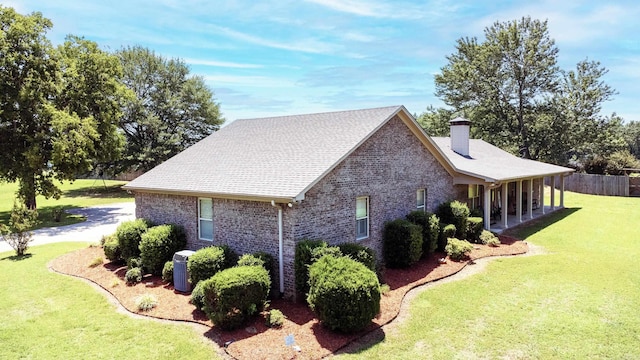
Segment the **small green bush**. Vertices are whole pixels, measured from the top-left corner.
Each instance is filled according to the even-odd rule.
[[[157,306],[158,302],[157,298],[154,295],[150,294],[144,294],[135,299],[135,304],[139,311],[149,311]]]
[[[384,244],[384,253],[386,265],[392,268],[403,268],[408,267],[416,263],[422,257],[422,247],[423,243],[421,227],[403,219],[398,219],[393,221],[385,223],[383,238]]]
[[[142,262],[140,258],[130,258],[126,260],[127,266],[128,269],[135,268],[142,268]]]
[[[170,284],[173,284],[173,276],[174,264],[172,260],[168,260],[170,261],[165,262],[162,272],[162,280]]]
[[[121,248],[121,257],[125,260],[140,257],[140,251],[139,246],[142,234],[149,228],[149,222],[144,219],[137,219],[135,220],[127,221],[120,224],[117,228],[115,234],[116,238],[117,238]]]
[[[456,226],[452,224],[448,224],[440,223],[440,229],[441,229],[438,242],[438,250],[441,251],[445,251],[445,246],[446,248],[448,238],[450,238],[455,237],[456,231]]]
[[[252,255],[263,261],[264,263],[263,267],[268,271],[272,284],[273,284],[275,280],[274,265],[274,257],[269,254],[265,252],[257,252]]]
[[[276,309],[272,309],[267,313],[266,318],[266,326],[272,328],[278,328],[282,326],[286,317],[284,315],[281,311]]]
[[[93,268],[98,266],[104,263],[104,261],[102,257],[96,257],[89,263],[88,267]]]
[[[189,280],[193,286],[197,284],[201,281],[208,279],[223,269],[225,262],[224,255],[224,251],[221,247],[215,246],[211,246],[202,248],[194,252],[189,258],[187,262],[187,270],[189,274]]]
[[[141,258],[144,268],[154,275],[161,275],[165,262],[172,259],[175,252],[183,249],[186,245],[186,237],[182,228],[176,225],[169,224],[149,228],[141,237],[140,246],[139,244]]]
[[[219,272],[209,279],[202,282],[202,289],[204,293],[204,305],[203,310],[214,324],[225,330],[235,329],[243,325],[247,319],[256,314],[264,308],[271,284],[268,273],[262,266],[236,266]]]
[[[468,217],[467,220],[467,239],[471,242],[476,243],[480,243],[480,236],[483,230],[483,219],[479,217]]]
[[[481,243],[485,245],[494,246],[498,246],[500,245],[500,241],[498,237],[496,236],[491,232],[487,230],[483,230],[479,238]]]
[[[103,246],[104,253],[106,258],[111,261],[117,261],[121,259],[121,253],[119,244],[116,238],[112,236],[108,237]]]
[[[311,264],[309,264],[309,266],[313,263],[318,260],[325,255],[336,256],[338,257],[343,255],[342,254],[340,248],[336,246],[320,246],[322,247],[314,248],[312,251],[312,257]]]
[[[232,267],[236,265],[239,259],[239,258],[238,254],[230,247],[231,246],[225,245],[218,246],[223,250],[224,254],[224,262],[222,268],[222,269],[226,269]]]
[[[352,332],[360,330],[367,326],[370,322],[380,311],[380,286],[376,274],[361,263],[347,257],[324,256],[309,267],[309,279],[310,289],[307,301],[322,323],[330,329],[345,332]]]
[[[319,247],[326,247],[327,243],[322,240],[310,240],[306,239],[300,241],[296,244],[294,260],[295,286],[297,292],[304,295],[305,297],[309,290],[308,283],[308,267],[312,262],[312,250]]]
[[[264,261],[261,259],[251,254],[243,254],[239,259],[237,263],[238,266],[260,266],[264,267]]]
[[[339,248],[342,255],[347,256],[354,260],[359,262],[364,265],[369,269],[375,273],[377,264],[375,251],[369,248],[359,244],[355,243],[343,243],[338,245],[338,249]]]
[[[468,206],[464,203],[463,203],[456,200],[443,203],[438,206],[437,214],[441,222],[448,224],[454,224],[456,227],[456,236],[459,238],[465,239],[467,230],[467,218],[469,217],[470,213]]]
[[[445,249],[446,252],[452,260],[457,261],[465,259],[467,257],[467,253],[473,250],[473,245],[465,240],[460,240],[456,238],[449,238],[448,243]]]
[[[130,268],[125,274],[125,279],[127,284],[129,285],[133,285],[138,283],[142,281],[142,275],[143,277],[142,269],[138,268]]]
[[[438,241],[440,230],[438,217],[432,213],[419,210],[416,210],[407,215],[407,220],[422,227],[423,241],[423,256],[434,252],[438,247]]]
[[[197,309],[202,310],[204,306],[204,292],[203,287],[204,281],[199,281],[192,290],[191,295],[191,302]]]

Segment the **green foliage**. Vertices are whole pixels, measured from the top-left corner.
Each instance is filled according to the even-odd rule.
[[[119,242],[122,254],[121,255],[123,259],[127,260],[131,258],[135,258],[140,256],[140,249],[139,247],[142,234],[144,234],[150,226],[150,223],[144,219],[134,219],[136,220],[127,221],[122,223],[117,227],[115,235]]]
[[[429,136],[438,137],[448,137],[450,134],[450,125],[449,121],[455,117],[454,111],[442,108],[436,108],[430,105],[428,107],[416,120]]]
[[[209,246],[198,250],[190,256],[187,262],[187,270],[189,274],[189,280],[192,285],[196,285],[201,281],[208,279],[220,271],[224,269],[225,259],[224,250],[218,246]]]
[[[455,237],[456,231],[456,226],[452,224],[448,224],[440,223],[439,225],[441,230],[439,235],[438,246],[438,250],[440,251],[444,251],[448,241],[448,238],[452,238]]]
[[[239,257],[237,253],[228,245],[220,245],[219,247],[223,250],[224,254],[224,261],[222,269],[224,269],[232,267],[236,265],[238,261]]]
[[[309,267],[309,279],[310,289],[307,300],[311,308],[317,315],[320,321],[330,329],[345,332],[354,332],[365,328],[380,311],[380,285],[375,273],[360,263],[347,257],[324,256]]]
[[[387,266],[393,268],[403,268],[408,267],[416,263],[421,258],[422,254],[423,241],[422,236],[422,228],[404,219],[398,219],[393,221],[385,223],[383,236],[385,261]]]
[[[106,240],[103,246],[104,253],[106,258],[112,262],[121,260],[121,252],[120,247],[118,241],[116,237],[111,234]]]
[[[362,264],[372,271],[376,272],[377,267],[376,255],[375,251],[369,248],[364,246],[357,243],[343,243],[338,245],[341,254],[350,258]]]
[[[143,267],[142,263],[141,258],[128,258],[130,259],[126,260],[127,267],[128,269],[135,268],[141,268]]]
[[[28,248],[28,244],[32,239],[32,233],[29,231],[37,221],[38,214],[36,210],[29,210],[25,205],[25,204],[15,199],[11,213],[8,228],[5,224],[0,224],[0,237],[15,250],[17,256],[22,256]]]
[[[267,313],[266,318],[266,326],[270,327],[271,328],[278,328],[282,326],[286,317],[281,311],[276,309],[272,309]]]
[[[237,263],[238,266],[259,266],[264,267],[265,264],[263,260],[251,254],[243,254],[239,259]]]
[[[461,240],[454,238],[449,238],[445,250],[447,254],[452,260],[457,261],[465,259],[467,257],[467,253],[473,250],[473,245],[465,240]]]
[[[438,248],[438,239],[440,231],[439,224],[439,218],[434,214],[419,210],[415,210],[408,214],[406,218],[411,222],[422,227],[423,243],[423,255],[432,253]]]
[[[183,249],[186,245],[186,238],[183,229],[179,226],[171,224],[166,224],[149,228],[141,237],[139,248],[141,252],[141,258],[144,268],[154,275],[161,275],[165,262],[172,259],[174,253]]]
[[[312,255],[313,249],[321,247],[327,247],[327,243],[322,240],[310,240],[306,239],[300,241],[296,244],[294,260],[295,286],[297,292],[306,296],[309,290],[308,283],[308,267],[313,261],[313,257]]]
[[[101,257],[96,257],[89,263],[88,267],[93,268],[103,264],[104,263],[104,259]]]
[[[584,170],[588,173],[593,174],[624,175],[624,168],[633,168],[635,169],[640,168],[640,161],[632,154],[627,150],[615,152],[606,157],[598,156],[587,160],[584,166]]]
[[[342,254],[340,248],[336,246],[323,246],[312,249],[311,256],[311,261],[310,265],[322,257],[326,255],[335,256],[342,256]]]
[[[264,262],[264,263],[263,267],[268,271],[272,284],[275,282],[274,265],[274,257],[269,254],[265,252],[257,252],[252,255],[256,257]]]
[[[191,299],[190,301],[197,309],[202,310],[205,304],[204,301],[204,290],[203,285],[206,281],[199,281],[193,288],[191,294]]]
[[[437,211],[437,215],[442,223],[455,225],[456,229],[456,236],[464,239],[467,235],[467,219],[470,214],[469,207],[464,203],[456,200],[445,202],[439,205]]]
[[[470,242],[477,243],[480,241],[480,236],[483,230],[483,219],[479,217],[468,217],[467,220],[467,238]]]
[[[120,49],[117,53],[123,68],[123,82],[135,95],[126,102],[120,122],[120,127],[126,137],[126,147],[123,160],[118,163],[119,170],[149,170],[217,130],[224,121],[212,92],[206,85],[202,77],[190,75],[188,66],[180,59],[167,59],[146,48],[135,46]]]
[[[174,264],[172,260],[168,260],[170,261],[165,262],[162,272],[162,280],[170,284],[173,284],[173,280]]]
[[[202,287],[204,294],[204,311],[214,324],[224,330],[231,330],[240,327],[252,316],[258,313],[265,305],[271,284],[268,273],[262,266],[237,266],[219,272],[209,279],[202,282]]]
[[[127,284],[130,285],[134,285],[142,281],[143,273],[143,272],[141,268],[130,268],[125,274],[125,279]]]
[[[149,311],[154,308],[158,305],[158,301],[157,299],[154,295],[150,294],[144,294],[136,298],[135,302],[136,306],[139,311]]]
[[[482,230],[481,234],[479,237],[480,242],[485,245],[494,246],[498,246],[500,245],[500,241],[498,237],[493,233],[490,231],[486,230]]]

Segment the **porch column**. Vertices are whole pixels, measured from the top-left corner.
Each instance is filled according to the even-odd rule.
[[[533,219],[533,194],[534,196],[533,187],[533,179],[529,179],[528,182],[528,195],[527,199],[528,205],[527,203],[528,209],[527,208],[528,212],[529,219]]]
[[[540,179],[540,183],[539,187],[540,189],[539,193],[540,197],[540,205],[542,214],[545,214],[544,201],[545,196],[544,195],[544,177],[541,177]]]
[[[554,211],[555,209],[555,180],[556,176],[554,174],[550,179],[550,186],[551,190],[550,197],[550,203],[551,211]]]
[[[508,226],[508,220],[507,222],[508,213],[507,209],[508,203],[507,199],[508,195],[508,182],[504,182],[502,185],[501,199],[502,203],[501,208],[501,218],[503,227],[505,230]]]
[[[561,174],[560,177],[560,208],[564,208],[564,199],[565,181],[564,174]]]
[[[490,230],[490,226],[491,206],[491,190],[489,186],[485,185],[483,185],[484,192],[483,205],[483,219],[484,227],[486,230]]]
[[[516,218],[518,223],[522,223],[522,180],[518,180],[517,182],[516,189]]]

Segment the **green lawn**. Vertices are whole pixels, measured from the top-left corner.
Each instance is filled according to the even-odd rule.
[[[61,198],[57,200],[53,199],[46,199],[39,195],[36,200],[39,216],[39,220],[35,229],[45,227],[51,227],[71,224],[84,221],[82,217],[75,215],[64,213],[60,222],[54,222],[53,210],[59,208],[66,210],[72,208],[76,208],[122,202],[133,201],[133,197],[120,188],[127,182],[106,180],[80,179],[72,183],[66,182],[58,185],[62,192]],[[0,183],[0,223],[7,224],[9,219],[12,206],[18,187],[18,183]]]
[[[10,252],[0,253],[0,345],[0,359],[204,359],[219,358],[209,341],[205,340],[190,327],[185,325],[168,325],[149,320],[134,319],[116,312],[115,306],[107,302],[106,298],[81,280],[51,272],[47,268],[46,264],[55,257],[87,245],[75,243],[62,243],[30,248],[31,256],[18,260]]]
[[[566,193],[566,210],[550,215],[542,224],[516,230],[517,235],[545,248],[548,253],[544,255],[498,259],[489,264],[487,271],[462,281],[442,285],[425,291],[412,302],[409,319],[394,332],[386,335],[384,340],[357,354],[349,354],[344,357],[383,359],[468,359],[502,358],[511,359],[583,359],[604,358],[627,359],[640,357],[637,349],[640,341],[640,299],[640,198],[605,197]]]

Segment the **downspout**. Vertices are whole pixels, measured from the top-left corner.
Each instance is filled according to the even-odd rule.
[[[278,208],[278,258],[279,280],[279,284],[280,296],[284,296],[284,275],[283,270],[284,272],[283,247],[284,247],[283,242],[283,213],[281,205],[276,205],[275,201],[271,200],[271,205]]]

